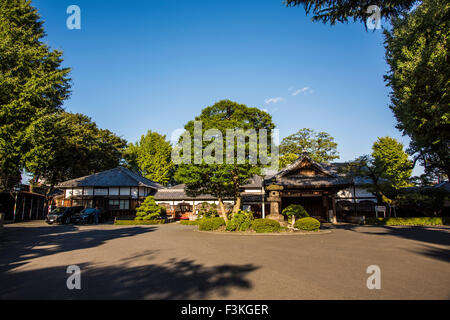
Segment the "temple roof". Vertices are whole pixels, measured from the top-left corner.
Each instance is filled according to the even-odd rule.
[[[341,175],[339,175],[337,170],[338,166],[330,164],[320,164],[311,159],[308,154],[305,153],[291,164],[277,173],[272,177],[264,181],[266,185],[271,184],[282,185],[280,186],[295,188],[309,188],[336,187],[343,188],[353,184],[353,180]]]
[[[61,183],[57,186],[58,188],[77,187],[148,187],[156,189],[165,188],[159,184],[127,169],[119,166],[119,167],[87,176],[82,177],[66,181]]]

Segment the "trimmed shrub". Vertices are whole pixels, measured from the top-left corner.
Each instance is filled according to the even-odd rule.
[[[200,221],[201,220],[182,220],[181,219],[180,224],[185,225],[198,225]]]
[[[164,224],[165,222],[166,221],[161,219],[159,220],[116,220],[114,221],[114,225],[147,225]]]
[[[246,231],[251,227],[251,223],[253,219],[253,212],[248,212],[246,211],[240,210],[232,216],[231,220],[229,220],[226,226],[226,231]]]
[[[217,205],[214,203],[202,202],[199,209],[198,216],[199,219],[217,217],[218,215],[217,209]]]
[[[200,220],[199,225],[199,230],[206,231],[211,231],[216,230],[222,226],[226,225],[225,224],[225,220],[221,217],[214,217],[212,218],[205,218]]]
[[[143,203],[137,208],[136,209],[136,216],[135,220],[139,221],[140,220],[155,220],[163,216],[165,216],[166,212],[166,208],[157,204],[156,203],[153,196],[149,196],[147,197],[146,197]]]
[[[291,221],[293,217],[300,219],[302,218],[309,217],[309,215],[305,209],[304,208],[304,207],[298,204],[292,204],[290,205],[284,209],[283,208],[282,214],[288,217],[288,220]]]
[[[306,217],[300,219],[295,222],[294,227],[301,230],[310,231],[318,231],[320,227],[320,223],[317,219],[310,217]]]
[[[395,218],[391,217],[389,218],[366,218],[365,221],[366,224],[384,226],[412,226],[443,225],[446,223],[445,218],[437,217],[422,217],[400,218]]]
[[[278,221],[270,219],[254,219],[252,223],[252,229],[258,233],[269,233],[278,232],[281,228],[280,224]]]

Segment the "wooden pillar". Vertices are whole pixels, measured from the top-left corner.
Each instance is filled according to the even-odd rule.
[[[337,223],[336,216],[336,209],[335,194],[333,194],[331,198],[332,200],[332,212],[333,212],[332,214],[331,223],[335,224]]]
[[[33,202],[33,196],[31,196],[30,199],[30,208],[29,215],[29,219],[32,220],[32,216]]]

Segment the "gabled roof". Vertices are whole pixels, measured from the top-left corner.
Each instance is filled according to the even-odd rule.
[[[332,166],[321,165],[310,158],[308,154],[304,153],[290,165],[280,171],[270,178],[265,180],[266,185],[274,183],[275,184],[287,187],[302,188],[340,187],[341,188],[352,185],[353,181],[344,177],[338,175]],[[308,162],[308,167],[313,169],[320,174],[313,176],[298,174],[298,169],[304,168],[304,162]],[[333,168],[333,170],[329,169]]]
[[[307,153],[303,153],[300,157],[291,164],[286,167],[273,176],[273,178],[277,178],[286,176],[293,172],[301,167],[302,163],[305,161],[309,162],[311,167],[312,167],[324,175],[327,176],[333,177],[335,175],[326,169],[320,164],[311,159]]]
[[[58,188],[77,187],[148,187],[156,189],[164,188],[163,186],[123,167],[119,166],[119,167],[91,175],[69,180],[61,183],[57,186]]]

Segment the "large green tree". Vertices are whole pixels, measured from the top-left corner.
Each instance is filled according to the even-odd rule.
[[[61,67],[62,53],[57,50],[52,50],[41,40],[45,35],[42,23],[36,9],[31,6],[31,1],[19,0],[0,0],[0,176],[16,175],[23,167],[23,157],[28,151],[24,136],[28,127],[36,120],[59,111],[64,100],[68,98],[70,91],[70,80],[68,76],[70,69]]]
[[[425,167],[426,172],[432,173],[443,174],[450,178],[450,70],[449,51],[450,29],[450,2],[443,0],[425,0],[414,11],[402,18],[393,19],[392,23],[393,27],[391,31],[385,30],[386,59],[390,69],[385,79],[392,90],[390,107],[397,120],[397,128],[411,138],[409,152],[415,155]]]
[[[140,173],[147,178],[156,182],[166,185],[172,180],[174,169],[174,164],[171,159],[171,154],[172,148],[170,142],[166,140],[166,136],[149,130],[146,135],[142,135],[138,142],[129,144],[125,152],[124,157],[128,165],[131,169]]]
[[[303,153],[308,153],[312,160],[319,162],[329,162],[340,157],[339,156],[337,150],[337,143],[334,142],[334,138],[329,134],[325,132],[316,132],[312,129],[304,128],[297,132],[284,138],[280,145],[280,167],[284,167],[288,165],[298,158]]]
[[[117,167],[122,159],[122,154],[126,145],[126,141],[107,130],[98,128],[96,124],[87,116],[80,114],[74,114],[61,111],[57,113],[43,116],[28,126],[24,133],[24,141],[27,151],[24,155],[24,167],[32,176],[30,183],[31,187],[39,183],[43,183],[51,188],[59,182],[70,179]]]
[[[373,145],[371,155],[365,155],[358,158],[349,164],[344,170],[349,176],[363,178],[367,181],[366,185],[367,189],[377,197],[379,203],[392,203],[395,199],[401,189],[405,187],[411,186],[410,179],[413,167],[412,162],[408,159],[408,155],[404,150],[402,144],[395,139],[390,137],[381,137]]]
[[[407,12],[416,4],[420,2],[416,0],[285,0],[286,6],[303,6],[307,14],[313,13],[312,20],[330,24],[333,25],[337,22],[343,23],[349,20],[364,22],[372,14],[367,12],[370,5],[377,5],[380,9],[380,16],[383,18],[390,18],[398,16]]]
[[[223,202],[224,198],[231,198],[236,201],[232,212],[237,212],[240,206],[240,187],[247,182],[250,177],[260,172],[260,168],[265,165],[264,161],[252,161],[251,156],[252,149],[248,139],[240,142],[232,139],[233,143],[232,147],[226,145],[227,130],[241,129],[245,131],[254,130],[259,133],[260,128],[267,130],[267,145],[264,146],[259,139],[256,147],[258,152],[260,147],[269,148],[272,137],[272,131],[275,127],[269,114],[257,108],[253,108],[228,100],[222,100],[202,110],[200,116],[196,117],[195,121],[201,121],[202,126],[201,135],[209,139],[202,139],[199,152],[193,148],[191,163],[180,164],[175,176],[176,180],[186,184],[186,191],[189,195],[196,196],[202,194],[210,194],[218,198],[222,216],[227,219]],[[193,146],[195,146],[195,122],[190,120],[184,128],[189,134]],[[245,154],[243,163],[238,163],[238,144],[244,147]],[[210,164],[204,160],[206,153],[219,161]],[[195,163],[195,152],[201,155],[203,159],[201,163]],[[211,146],[217,147],[212,153]],[[234,160],[230,162],[230,155]],[[217,149],[223,149],[222,153]]]

